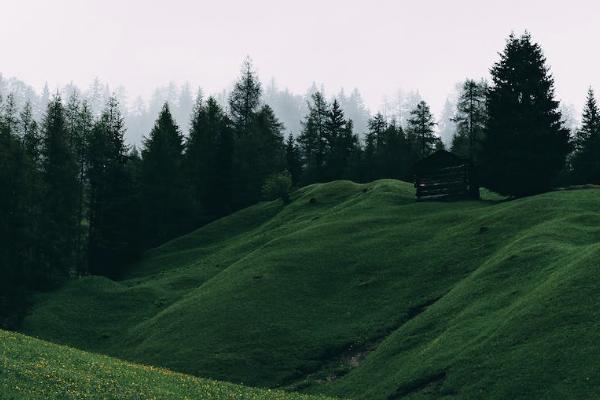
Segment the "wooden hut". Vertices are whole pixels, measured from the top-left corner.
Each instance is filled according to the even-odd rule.
[[[417,200],[439,200],[469,198],[479,198],[479,188],[474,169],[470,161],[444,150],[439,150],[431,155],[420,160],[414,165],[416,194]]]

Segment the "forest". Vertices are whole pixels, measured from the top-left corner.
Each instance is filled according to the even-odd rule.
[[[297,123],[297,132],[287,131],[276,111],[272,108],[250,61],[244,61],[239,77],[226,100],[199,95],[190,105],[189,130],[179,122],[187,116],[175,115],[170,103],[162,104],[140,147],[127,144],[124,117],[117,93],[111,95],[98,111],[75,91],[64,99],[59,93],[49,97],[46,108],[38,113],[29,101],[20,106],[12,93],[3,94],[0,103],[0,244],[0,327],[17,328],[34,293],[51,290],[76,277],[96,274],[117,279],[144,251],[262,200],[288,200],[294,188],[337,180],[368,182],[383,178],[412,181],[414,163],[443,148],[470,160],[478,170],[483,187],[510,198],[539,194],[559,186],[600,183],[600,116],[593,90],[589,89],[579,128],[568,130],[554,91],[554,81],[541,47],[528,33],[509,36],[497,62],[490,69],[491,80],[469,78],[462,84],[456,108],[448,120],[455,127],[450,146],[445,146],[436,129],[436,121],[426,101],[418,101],[403,120],[378,113],[357,124],[338,99],[328,99],[320,90],[313,91],[305,107],[305,117]]]

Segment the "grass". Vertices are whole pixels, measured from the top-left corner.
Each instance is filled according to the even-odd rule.
[[[415,202],[412,186],[404,182],[384,180],[362,185],[344,181],[308,186],[295,193],[289,206],[276,201],[258,204],[154,249],[118,283],[95,276],[72,282],[57,292],[39,297],[23,328],[26,333],[60,343],[196,375],[256,386],[275,387],[361,399],[471,399],[592,398],[600,389],[600,373],[597,368],[600,307],[600,243],[600,188],[559,191],[512,201]]]
[[[3,400],[96,399],[192,399],[229,400],[233,399],[316,400],[326,398],[309,396],[280,391],[253,389],[237,385],[198,378],[151,366],[133,364],[108,357],[88,353],[21,335],[0,330],[0,396]]]

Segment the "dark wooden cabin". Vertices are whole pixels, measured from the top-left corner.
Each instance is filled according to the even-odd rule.
[[[443,200],[467,198],[479,199],[479,188],[474,169],[470,161],[444,150],[439,150],[431,155],[420,160],[414,165],[416,194],[417,200]]]

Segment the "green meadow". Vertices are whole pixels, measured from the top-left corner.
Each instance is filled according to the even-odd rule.
[[[65,398],[92,397],[100,389],[118,398],[302,398],[290,393],[249,389],[190,377],[195,376],[251,386],[356,399],[589,399],[600,393],[599,359],[600,313],[600,189],[586,188],[559,191],[508,201],[486,194],[483,201],[415,202],[411,184],[393,180],[379,180],[366,185],[343,181],[307,186],[295,192],[287,206],[280,201],[260,203],[151,250],[118,281],[94,276],[72,281],[58,291],[38,296],[22,327],[25,334],[86,351],[116,357],[126,362],[44,343],[18,335],[2,333],[3,390],[9,387],[9,398]],[[37,375],[50,370],[49,378]],[[35,365],[50,363],[49,369]]]

